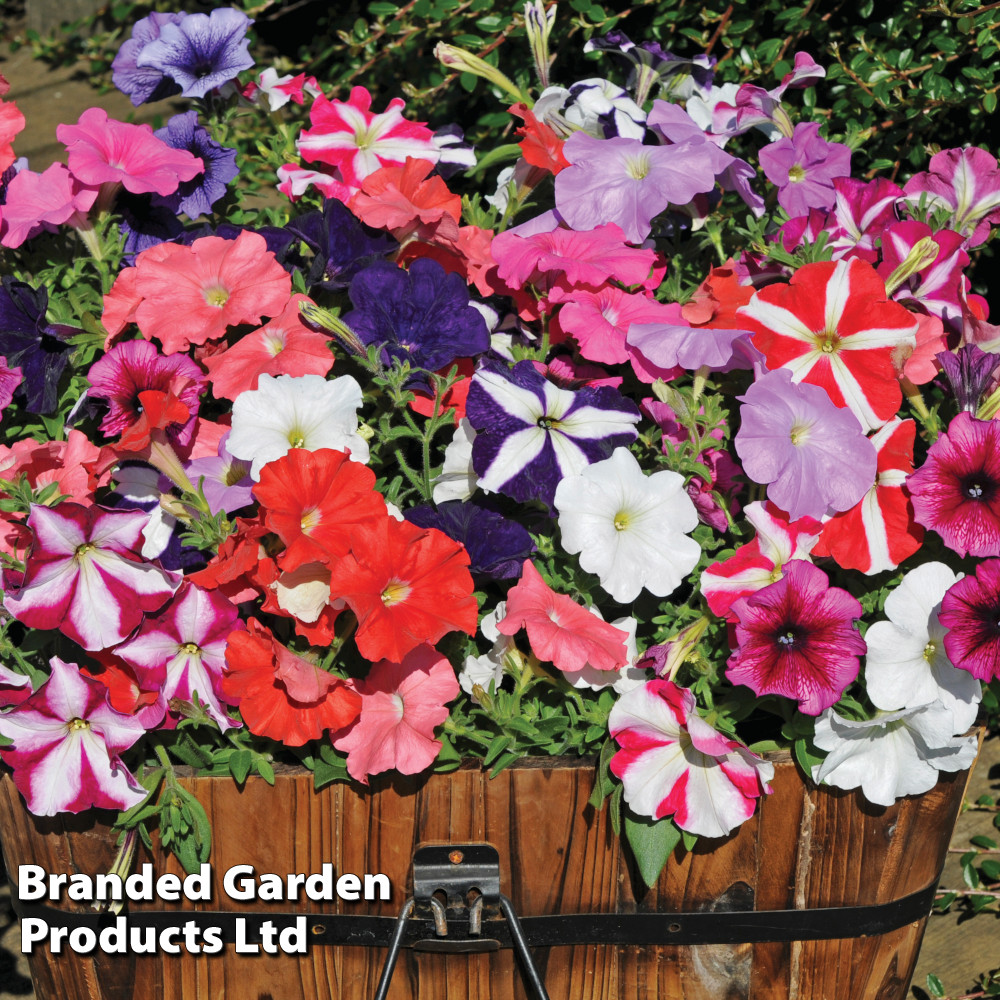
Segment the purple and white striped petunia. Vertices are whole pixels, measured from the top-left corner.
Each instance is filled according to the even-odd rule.
[[[192,702],[195,694],[205,711],[223,731],[239,724],[227,716],[220,702],[227,641],[232,632],[246,629],[238,616],[238,608],[220,593],[206,591],[187,580],[158,616],[146,618],[135,636],[114,650],[115,654],[134,668],[141,688],[145,690],[160,689],[160,699],[168,713],[163,728],[174,728],[176,713],[171,708],[172,701]]]
[[[476,433],[473,448],[473,463],[479,485],[488,491],[501,492],[519,501],[539,498],[551,507],[558,483],[566,476],[578,474],[591,463],[609,457],[617,446],[628,446],[638,435],[633,425],[640,419],[637,407],[612,387],[585,387],[575,391],[563,389],[546,380],[529,361],[522,361],[509,370],[499,366],[480,369],[473,378],[467,401],[467,415]]]
[[[774,766],[751,753],[745,746],[719,732],[697,714],[694,695],[670,681],[656,678],[624,694],[613,707],[608,720],[610,732],[621,748],[611,760],[611,771],[623,781],[624,799],[635,813],[655,819],[671,816],[680,829],[706,837],[723,837],[751,816],[774,774]]]
[[[4,760],[13,770],[14,783],[25,798],[30,813],[49,817],[61,812],[77,813],[92,808],[128,809],[142,801],[147,793],[119,760],[119,755],[144,735],[145,729],[136,718],[118,713],[107,702],[107,687],[81,673],[78,666],[53,657],[50,677],[43,686],[15,709],[0,716],[0,733],[14,744],[4,749]]]
[[[5,607],[14,617],[32,629],[58,629],[87,650],[105,649],[120,642],[140,623],[144,612],[158,610],[177,589],[181,578],[142,558],[143,532],[150,515],[142,511],[114,511],[67,502],[52,508],[33,504],[27,523],[34,536],[21,589],[5,597]]]

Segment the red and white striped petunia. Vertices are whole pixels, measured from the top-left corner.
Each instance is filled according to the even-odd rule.
[[[790,523],[788,515],[771,503],[754,502],[746,506],[744,514],[758,533],[753,540],[739,548],[729,559],[708,567],[701,577],[701,591],[713,613],[736,623],[737,618],[730,610],[733,603],[781,579],[784,565],[792,559],[810,561],[810,553],[820,536],[822,524],[808,515]]]
[[[822,534],[813,552],[818,556],[832,556],[844,569],[857,569],[869,576],[895,568],[920,547],[924,531],[914,520],[913,506],[905,487],[906,478],[913,472],[914,421],[895,418],[870,438],[877,452],[877,478],[872,487],[856,506],[835,516],[825,523]]]
[[[856,259],[807,264],[794,273],[789,284],[773,284],[761,289],[737,315],[752,335],[752,343],[764,354],[769,370],[787,366],[794,382],[807,382],[824,388],[835,405],[851,409],[866,432],[878,429],[895,415],[903,399],[892,361],[893,350],[916,345],[917,322],[914,316],[899,304],[886,301],[885,284],[869,263]]]

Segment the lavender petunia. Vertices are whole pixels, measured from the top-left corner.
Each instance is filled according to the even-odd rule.
[[[767,179],[778,188],[778,203],[793,217],[807,214],[811,208],[829,210],[836,202],[836,192],[833,185],[834,178],[850,176],[851,169],[851,151],[845,144],[827,142],[819,136],[819,125],[814,122],[796,124],[792,137],[783,137],[760,150],[759,159]]]
[[[186,464],[185,470],[194,484],[201,484],[204,495],[213,514],[223,511],[231,513],[253,503],[251,470],[252,462],[234,457],[226,448],[230,432],[226,431],[219,443],[217,457],[208,457],[192,460]]]
[[[235,78],[239,73],[252,67],[254,62],[248,51],[249,41],[246,34],[253,21],[235,8],[215,8],[210,15],[199,13],[183,15],[179,20],[161,24],[158,37],[145,44],[134,59],[137,69],[153,69],[169,77],[180,86],[184,97],[204,97],[210,91]]]
[[[129,97],[133,105],[137,107],[144,103],[155,101],[180,93],[180,86],[156,67],[139,67],[136,60],[145,47],[160,37],[163,27],[168,24],[177,24],[188,15],[181,13],[167,13],[153,12],[134,24],[131,37],[122,44],[112,64],[112,79],[115,86]]]
[[[185,214],[191,219],[210,214],[214,204],[225,195],[228,183],[238,175],[239,169],[236,164],[237,150],[217,144],[206,127],[198,124],[197,112],[193,110],[172,117],[164,127],[153,134],[173,148],[186,150],[202,160],[205,172],[188,181],[182,181],[175,192],[167,196],[158,197],[156,201],[174,212]]]
[[[478,576],[496,580],[519,578],[523,562],[535,553],[535,545],[528,531],[523,525],[474,502],[450,501],[437,506],[423,505],[407,510],[404,515],[409,522],[425,528],[436,528],[464,546],[470,557],[470,572]]]
[[[877,454],[851,410],[837,407],[822,388],[805,383],[794,384],[790,370],[781,368],[758,379],[741,398],[741,426],[734,443],[747,475],[756,482],[768,485],[768,497],[794,520],[804,516],[822,518],[828,510],[845,511],[857,504],[871,487],[876,478]]]
[[[551,507],[558,482],[567,475],[575,475],[591,463],[609,457],[617,446],[628,446],[638,435],[633,425],[640,419],[637,407],[612,387],[585,387],[575,391],[563,389],[546,380],[529,361],[522,361],[510,369],[498,365],[480,369],[473,378],[467,401],[467,415],[476,434],[473,446],[473,464],[481,488],[502,493],[520,501],[538,499]]]
[[[483,315],[469,303],[468,287],[460,275],[446,272],[440,264],[428,258],[420,258],[405,270],[390,262],[379,261],[362,270],[352,279],[349,292],[354,309],[343,317],[345,323],[365,345],[383,344],[383,358],[410,362],[414,366],[434,371],[462,357],[475,357],[490,349],[490,335]]]
[[[764,357],[751,343],[751,333],[741,330],[715,329],[652,323],[630,325],[625,341],[630,353],[660,369],[670,369],[677,366],[693,372],[701,368],[724,372],[740,369],[764,370]]]
[[[563,153],[571,165],[558,173],[555,183],[556,207],[563,218],[574,230],[585,231],[609,223],[620,225],[628,242],[642,243],[651,233],[651,220],[671,205],[686,206],[697,194],[711,191],[716,186],[712,155],[705,144],[690,140],[670,146],[649,146],[628,138],[596,139],[583,132],[577,132],[564,142]]]

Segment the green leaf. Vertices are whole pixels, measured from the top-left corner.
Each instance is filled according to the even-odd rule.
[[[986,859],[981,862],[980,867],[980,871],[989,881],[993,882],[1000,881],[1000,862],[992,859]]]
[[[639,817],[627,810],[625,816],[625,836],[632,850],[641,877],[647,886],[653,886],[664,868],[670,855],[681,839],[681,831],[668,819],[654,821],[645,817]]]
[[[970,842],[977,847],[987,850],[993,850],[997,849],[997,842],[990,838],[983,835],[977,835],[970,838]]]
[[[974,889],[978,888],[980,884],[979,872],[971,862],[963,863],[963,879],[965,883],[969,888]]]
[[[944,997],[944,988],[941,980],[936,975],[928,974],[926,978],[926,984],[928,992],[934,997]]]
[[[238,750],[230,756],[228,763],[230,773],[238,785],[242,785],[246,780],[250,772],[253,762],[253,754],[248,750]]]

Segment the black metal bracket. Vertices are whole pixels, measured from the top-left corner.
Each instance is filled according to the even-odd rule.
[[[500,950],[501,940],[483,934],[483,920],[494,922],[501,917],[506,919],[512,944],[522,964],[522,973],[536,1000],[550,1000],[534,962],[523,929],[510,901],[500,893],[500,865],[498,851],[487,843],[422,847],[415,852],[413,862],[413,896],[406,901],[397,920],[389,950],[374,1000],[385,1000],[410,919],[423,920],[433,924],[434,935],[422,937],[412,943],[413,949],[449,953],[464,953]]]

